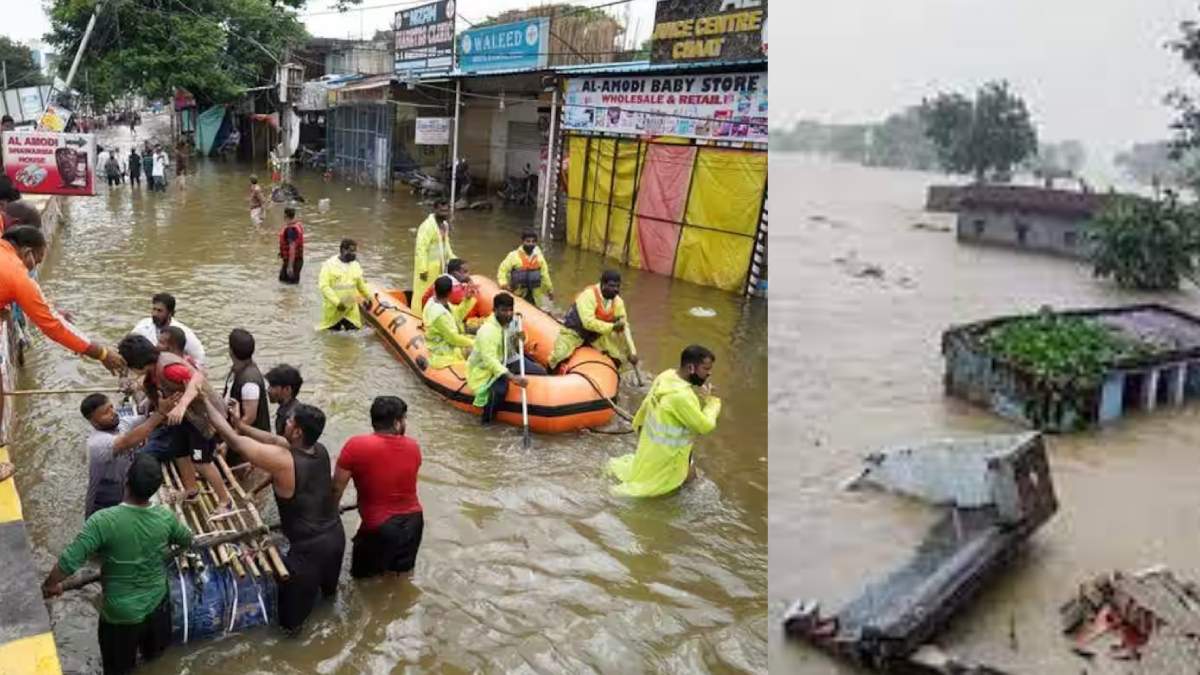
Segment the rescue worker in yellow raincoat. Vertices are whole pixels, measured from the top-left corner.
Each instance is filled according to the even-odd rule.
[[[497,275],[497,281],[503,289],[511,292],[536,306],[544,307],[547,300],[554,300],[553,289],[548,264],[542,251],[538,246],[538,233],[532,230],[525,230],[522,234],[522,246],[508,254],[500,264]]]
[[[449,300],[454,284],[449,276],[440,276],[435,281],[433,286],[435,293],[433,298],[426,302],[423,312],[423,319],[425,330],[425,339],[431,355],[430,367],[438,369],[447,367],[465,361],[464,349],[470,349],[474,342],[472,338],[461,333],[459,322],[449,307]]]
[[[513,296],[502,291],[493,298],[493,313],[481,325],[476,335],[473,348],[467,362],[467,383],[475,395],[473,405],[483,408],[482,423],[489,424],[494,418],[499,407],[504,401],[510,382],[523,388],[528,384],[526,379],[512,372],[512,368],[505,366],[508,360],[510,337],[520,337],[519,333],[509,328],[513,325],[514,311]]]
[[[608,269],[601,274],[600,283],[587,287],[578,295],[563,321],[566,329],[559,332],[549,359],[549,366],[551,370],[570,357],[573,352],[581,346],[588,344],[619,361],[627,360],[636,366],[638,359],[629,328],[624,301],[619,296],[621,280],[619,273]]]
[[[711,394],[711,387],[707,383],[715,357],[711,351],[701,345],[690,345],[682,351],[679,369],[666,370],[656,377],[633,420],[633,426],[640,434],[636,453],[610,459],[607,470],[621,482],[612,489],[617,494],[634,497],[651,497],[667,494],[679,488],[692,474],[692,450],[695,436],[708,433],[715,429],[722,402]],[[692,388],[702,386],[703,402]]]
[[[426,291],[436,278],[445,272],[449,260],[456,257],[452,250],[449,238],[448,204],[444,201],[440,201],[435,204],[434,212],[423,221],[417,230],[414,260],[413,299],[413,309],[419,313],[423,310],[423,298]]]
[[[369,291],[365,283],[361,267],[357,260],[357,243],[351,239],[343,239],[340,244],[339,255],[331,257],[323,263],[319,274],[318,287],[323,299],[321,322],[317,326],[317,330],[355,330],[361,328],[363,322],[359,307],[360,302],[368,297]]]

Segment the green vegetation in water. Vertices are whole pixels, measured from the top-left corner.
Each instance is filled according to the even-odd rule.
[[[1112,277],[1120,287],[1156,291],[1178,289],[1182,280],[1187,279],[1200,284],[1200,213],[1194,205],[1181,204],[1175,192],[1167,190],[1162,196],[1151,199],[1129,196],[1112,196],[1105,208],[1090,225],[1088,235],[1092,243],[1091,258],[1094,276],[1101,278]]]
[[[1089,387],[1099,383],[1104,373],[1113,362],[1127,358],[1148,356],[1154,351],[1151,346],[1122,334],[1115,329],[1084,318],[1058,316],[1048,313],[1034,317],[1015,320],[993,329],[984,336],[983,345],[995,354],[1031,371],[1039,378],[1054,383],[1070,383],[1078,387]]]

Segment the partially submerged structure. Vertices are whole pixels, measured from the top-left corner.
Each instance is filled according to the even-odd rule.
[[[1005,418],[1045,431],[1073,431],[1112,421],[1136,410],[1151,410],[1164,405],[1176,406],[1200,395],[1200,318],[1158,303],[1000,317],[947,329],[942,335],[942,353],[945,359],[944,392],[987,407]],[[1030,325],[1043,321],[1048,332],[1070,324],[1077,333],[1090,327],[1111,336],[1112,345],[1096,345],[1084,339],[1069,340],[1058,348],[1041,348],[1041,352],[1005,353],[994,338],[1006,329]]]
[[[990,244],[1043,252],[1078,258],[1086,257],[1090,250],[1087,235],[1088,224],[1101,212],[1111,198],[1110,194],[1017,185],[968,185],[964,186],[932,186],[929,190],[926,209],[933,211],[957,212],[956,237],[961,242]]]
[[[868,457],[864,471],[851,482],[851,486],[872,485],[944,506],[945,512],[904,565],[868,585],[859,596],[830,616],[823,616],[815,602],[797,602],[784,617],[786,633],[863,666],[884,670],[935,673],[1000,672],[983,667],[970,667],[947,658],[926,660],[927,644],[1018,552],[1023,542],[1056,512],[1057,504],[1042,437],[1034,433],[935,442],[894,448]]]

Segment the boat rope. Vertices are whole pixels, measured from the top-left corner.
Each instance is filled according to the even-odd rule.
[[[595,381],[591,377],[584,373],[576,370],[579,366],[589,363],[598,363],[607,366],[616,372],[616,369],[610,364],[605,364],[601,361],[591,361],[583,361],[564,373],[577,375],[585,379],[594,390],[617,414],[630,423],[633,421],[633,416],[618,406],[613,400],[606,396]]]

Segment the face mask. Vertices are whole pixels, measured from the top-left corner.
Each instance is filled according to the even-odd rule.
[[[699,376],[697,373],[693,372],[688,375],[687,379],[689,383],[695,386],[700,386],[704,385],[708,378]]]
[[[356,260],[356,253],[350,252],[352,253],[346,253],[342,254],[341,259],[343,262],[348,263],[352,262]]]
[[[610,290],[602,290],[601,295],[607,300],[611,300],[617,296],[619,292]]]
[[[537,245],[523,245],[524,252],[528,255],[532,255]]]

